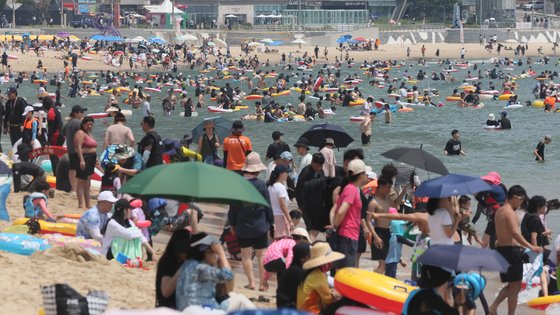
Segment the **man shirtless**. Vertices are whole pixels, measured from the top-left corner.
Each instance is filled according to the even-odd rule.
[[[498,306],[504,299],[508,298],[508,315],[515,315],[519,291],[521,287],[521,282],[523,275],[523,248],[521,246],[528,248],[535,252],[542,252],[542,248],[537,246],[533,246],[525,240],[520,231],[520,224],[517,216],[515,210],[521,206],[526,196],[526,192],[524,188],[518,185],[514,185],[508,190],[506,203],[495,212],[496,244],[496,250],[507,260],[510,265],[506,273],[500,273],[501,281],[509,283],[502,288],[490,308],[490,314],[497,314]]]
[[[371,246],[372,260],[379,260],[378,268],[374,271],[381,274],[385,274],[385,259],[388,253],[389,247],[389,242],[391,235],[390,227],[391,221],[390,219],[380,218],[375,221],[375,229],[371,223],[372,213],[388,213],[391,206],[391,203],[389,199],[389,194],[393,185],[392,179],[383,175],[378,178],[378,187],[374,199],[369,203],[366,224],[369,231],[373,237],[373,241]]]

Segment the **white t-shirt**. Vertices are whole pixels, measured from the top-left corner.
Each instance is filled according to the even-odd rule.
[[[283,215],[283,213],[280,207],[280,204],[279,199],[282,198],[284,199],[286,206],[290,202],[286,186],[278,182],[268,187],[268,189],[270,197],[270,202],[272,210],[274,215]]]
[[[271,174],[274,170],[276,166],[276,162],[274,160],[270,162],[267,168],[267,171],[265,176],[266,182],[268,182],[270,178]]]
[[[299,176],[302,170],[307,166],[311,164],[312,160],[312,155],[308,153],[306,155],[302,157],[297,167],[296,171],[296,175]]]
[[[549,257],[552,262],[557,265],[558,264],[557,257],[557,256],[560,251],[560,235],[558,235],[555,240],[553,245],[551,249],[551,253]]]
[[[141,238],[142,243],[148,243],[147,239],[143,235],[141,229],[133,229],[135,230],[128,229],[120,224],[114,220],[109,220],[107,226],[102,242],[102,254],[106,255],[110,247],[112,242],[115,237],[119,237],[127,240],[131,240],[137,238]],[[134,226],[134,223],[130,222],[131,226]],[[113,255],[116,256],[116,253]]]
[[[446,209],[436,209],[433,215],[429,215],[428,222],[430,233],[431,244],[450,245],[454,245],[453,235],[449,238],[445,232],[444,226],[448,226],[451,227],[453,223],[452,219],[449,213]]]
[[[142,113],[143,117],[150,116],[151,109],[150,107],[150,103],[148,101],[144,101],[143,104],[142,109]]]

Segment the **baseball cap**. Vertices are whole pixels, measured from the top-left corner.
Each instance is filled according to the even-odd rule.
[[[29,112],[33,112],[34,110],[33,106],[26,106],[22,115],[22,116],[26,116]]]
[[[279,131],[274,131],[272,134],[272,136],[273,140],[277,140],[278,139],[282,136],[285,135]]]
[[[103,191],[98,195],[97,199],[98,203],[100,201],[106,201],[112,203],[114,203],[118,201],[119,199],[116,198],[111,191]]]
[[[87,111],[87,108],[84,108],[79,105],[74,105],[72,108],[72,113],[75,113]]]
[[[293,158],[292,154],[288,151],[285,151],[280,154],[280,159],[289,161],[293,160]]]
[[[366,172],[366,165],[363,160],[359,159],[353,159],[348,165],[348,171],[355,175]]]
[[[17,89],[14,87],[10,87],[7,89],[7,93],[16,93],[17,95]]]

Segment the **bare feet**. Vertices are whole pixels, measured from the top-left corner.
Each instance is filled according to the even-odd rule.
[[[244,288],[250,290],[255,290],[255,286],[253,285],[245,285]]]

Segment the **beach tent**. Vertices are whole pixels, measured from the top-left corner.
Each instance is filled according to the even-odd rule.
[[[154,21],[155,24],[168,29],[172,29],[171,21],[172,21],[171,17],[172,13],[176,18],[181,18],[186,21],[188,19],[188,15],[183,11],[178,8],[173,6],[172,2],[169,0],[165,0],[159,5],[149,5],[143,7],[147,10],[146,17],[147,21]]]

